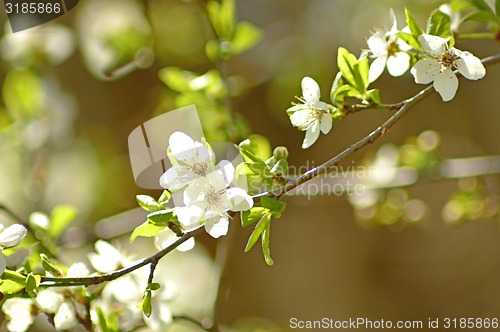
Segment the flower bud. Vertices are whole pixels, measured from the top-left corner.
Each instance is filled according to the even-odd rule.
[[[0,233],[0,246],[5,248],[10,247],[17,246],[22,240],[26,235],[27,231],[25,227],[19,224],[14,224],[5,229],[4,231]]]
[[[286,159],[288,156],[288,151],[286,147],[283,146],[279,146],[275,148],[273,152],[273,156],[277,159],[275,160]]]

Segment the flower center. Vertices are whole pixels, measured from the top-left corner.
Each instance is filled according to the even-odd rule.
[[[208,166],[206,163],[194,163],[191,167],[192,172],[197,175],[199,176],[203,176],[206,175],[205,172],[207,170]]]
[[[213,187],[210,187],[209,191],[206,193],[205,200],[210,206],[221,206],[222,204],[223,199],[222,195],[225,191],[225,189],[218,191]]]
[[[316,120],[321,120],[323,114],[323,110],[319,109],[315,107],[311,107],[309,110],[309,115]]]
[[[457,57],[452,50],[447,50],[440,55],[439,61],[442,65],[443,67],[450,68],[454,68],[456,64]]]
[[[387,46],[387,52],[390,57],[398,52],[399,52],[399,47],[396,40],[395,39],[390,41],[389,42]]]

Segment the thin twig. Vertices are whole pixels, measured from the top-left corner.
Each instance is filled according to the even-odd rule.
[[[429,86],[416,95],[404,101],[398,111],[393,115],[382,125],[361,140],[350,146],[339,154],[317,167],[313,168],[297,178],[292,179],[284,186],[276,192],[269,192],[254,196],[256,198],[263,196],[270,196],[278,198],[289,191],[335,166],[342,160],[367,145],[372,143],[378,138],[382,136],[410,109],[429,95],[434,92],[433,87]],[[55,277],[41,276],[41,286],[61,287],[72,286],[85,286],[94,285],[113,280],[138,269],[144,266],[158,261],[167,254],[186,241],[200,232],[203,228],[199,228],[180,237],[176,242],[152,256],[144,259],[132,266],[99,276],[75,278]],[[483,64],[489,66],[500,63],[500,53],[486,58],[482,60]]]
[[[432,85],[430,85],[414,96],[406,100],[399,104],[399,108],[396,113],[391,116],[388,120],[375,130],[365,137],[347,148],[337,155],[320,165],[311,169],[300,176],[291,180],[285,185],[277,190],[257,195],[258,197],[265,196],[271,196],[276,198],[280,198],[284,194],[294,189],[300,185],[321,174],[327,171],[332,167],[337,166],[341,161],[367,145],[372,143],[377,139],[387,133],[389,129],[405,115],[407,111],[416,105],[435,91]],[[500,54],[484,58],[482,62],[485,66],[500,63]]]
[[[186,233],[177,240],[176,242],[152,256],[148,257],[129,267],[105,274],[96,276],[86,277],[67,278],[65,277],[51,277],[41,276],[41,286],[61,287],[72,286],[85,286],[94,285],[113,280],[136,270],[151,263],[159,261],[160,259],[186,241],[200,232],[204,228],[199,228],[191,232]]]

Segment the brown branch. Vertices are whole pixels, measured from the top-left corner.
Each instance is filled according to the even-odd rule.
[[[377,139],[387,133],[389,129],[405,115],[407,111],[416,105],[435,91],[432,85],[430,85],[414,96],[400,103],[391,106],[398,107],[398,111],[394,114],[378,128],[362,139],[347,148],[337,155],[320,165],[309,170],[300,176],[291,180],[285,185],[277,190],[257,195],[256,197],[267,196],[271,196],[279,199],[284,194],[294,189],[300,185],[323,173],[327,172],[331,168],[337,166],[341,161],[367,145],[372,143]],[[500,53],[481,60],[486,67],[500,63]],[[392,105],[386,105],[389,107]]]
[[[111,281],[147,265],[158,261],[167,254],[192,237],[193,237],[203,229],[203,227],[190,232],[186,233],[179,238],[176,242],[152,256],[151,256],[140,261],[134,265],[122,269],[98,276],[69,278],[63,277],[51,277],[41,276],[41,286],[59,287],[74,286],[86,286],[99,284],[104,282]]]
[[[432,85],[430,85],[414,96],[402,102],[397,112],[393,115],[382,125],[365,137],[321,165],[311,169],[299,177],[292,179],[284,186],[275,192],[268,192],[253,197],[256,198],[263,196],[270,196],[278,198],[302,184],[335,166],[344,159],[365,146],[372,143],[377,139],[385,134],[407,111],[434,92]],[[176,242],[152,256],[144,259],[132,266],[102,275],[97,276],[76,278],[54,277],[48,277],[42,276],[41,282],[41,286],[59,287],[72,286],[85,286],[94,285],[113,280],[147,265],[158,261],[167,254],[186,241],[200,232],[204,228],[199,228],[180,237]],[[489,66],[500,63],[500,53],[482,60],[483,64]]]

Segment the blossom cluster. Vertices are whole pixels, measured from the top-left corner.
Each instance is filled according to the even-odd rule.
[[[457,29],[457,21],[459,17],[447,7],[441,7],[439,14],[438,22],[450,21],[449,28],[432,35],[431,31],[423,32],[418,26],[411,29],[408,25],[399,31],[395,13],[390,10],[391,22],[391,28],[388,32],[378,31],[374,32],[367,40],[368,50],[363,51],[358,61],[359,67],[364,67],[360,63],[368,57],[373,59],[370,66],[366,63],[366,71],[350,71],[354,68],[349,67],[349,74],[354,77],[347,77],[339,64],[339,68],[347,81],[353,85],[353,89],[348,88],[343,90],[343,95],[361,99],[363,104],[374,103],[379,104],[378,91],[374,99],[374,90],[366,90],[367,86],[378,79],[386,68],[391,76],[399,77],[405,74],[409,69],[417,84],[425,84],[432,83],[434,88],[440,95],[443,101],[449,101],[453,99],[458,88],[457,72],[469,80],[477,80],[485,77],[485,68],[480,59],[467,51],[463,51],[453,47],[454,41],[452,35]],[[301,148],[306,149],[316,142],[320,132],[327,134],[331,129],[336,110],[345,108],[343,97],[336,99],[334,89],[338,82],[336,77],[332,89],[332,105],[320,100],[320,87],[311,77],[304,77],[301,83],[302,89],[302,96],[299,104],[295,104],[287,110],[292,125],[302,131],[307,132]],[[407,21],[416,25],[410,15],[407,14]],[[364,86],[364,91],[359,91],[360,84]],[[446,14],[451,17],[445,19]]]
[[[208,143],[196,141],[183,132],[174,132],[169,139],[168,155],[172,165],[160,178],[160,185],[172,192],[180,192],[184,206],[178,206],[173,209],[183,230],[190,231],[203,226],[212,237],[217,238],[228,233],[230,215],[227,211],[245,211],[253,207],[253,200],[244,189],[233,185],[233,181],[235,174],[235,167],[227,160],[221,160],[217,165],[214,152]],[[165,232],[169,233],[173,232],[167,228],[159,233],[157,238],[166,238]]]

